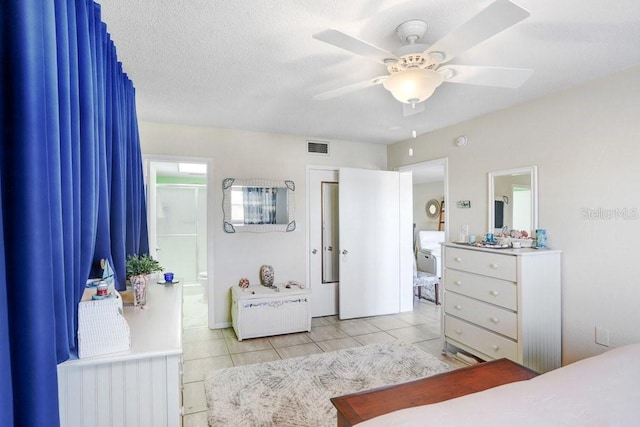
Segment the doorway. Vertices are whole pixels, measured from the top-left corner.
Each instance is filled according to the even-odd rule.
[[[397,168],[401,171],[411,171],[413,179],[413,252],[416,257],[416,269],[441,276],[441,265],[442,261],[439,250],[427,252],[428,256],[419,252],[419,232],[426,231],[428,236],[432,231],[444,231],[444,241],[447,241],[448,231],[448,211],[444,208],[445,204],[451,205],[448,201],[448,187],[447,158],[442,158]],[[418,302],[424,302],[435,303],[441,299],[441,295],[437,295],[433,298],[423,299],[422,292],[417,292]],[[438,290],[442,292],[443,287],[442,280]],[[429,207],[438,206],[435,211]]]
[[[212,269],[212,228],[210,223],[211,201],[211,181],[212,175],[210,159],[162,157],[145,157],[145,179],[147,190],[147,201],[149,232],[149,246],[151,256],[158,260],[165,270],[173,272],[176,279],[182,284],[185,313],[183,322],[186,327],[191,323],[210,326],[213,322],[213,305],[210,300],[213,294],[210,290],[210,280]]]
[[[448,158],[441,158],[400,167],[396,170],[401,171],[411,171],[413,179],[414,198],[413,203],[413,221],[415,232],[422,230],[440,230],[445,231],[445,241],[448,236],[448,210],[442,209],[442,217],[438,215],[430,217],[426,214],[426,206],[429,200],[436,199],[441,205],[445,201],[450,206],[448,200],[448,174],[447,170]]]

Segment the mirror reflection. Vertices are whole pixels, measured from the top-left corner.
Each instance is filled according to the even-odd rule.
[[[525,231],[531,236],[537,227],[537,166],[519,168],[493,172],[489,173],[489,219],[488,230],[497,233],[513,230]]]
[[[226,178],[223,182],[223,196],[224,230],[228,233],[233,233],[243,231],[259,232],[270,231],[291,231],[295,230],[294,209],[294,197],[295,185],[293,181],[243,180],[239,180],[232,178]]]
[[[321,186],[322,194],[322,246],[323,250],[322,263],[322,283],[335,283],[339,281],[339,214],[338,210],[339,194],[339,184],[336,182],[322,182]]]

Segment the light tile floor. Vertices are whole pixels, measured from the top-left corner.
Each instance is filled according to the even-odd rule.
[[[185,414],[183,420],[184,427],[207,427],[207,408],[204,389],[204,378],[207,372],[217,369],[276,360],[372,344],[401,340],[414,343],[429,353],[456,366],[461,366],[460,362],[441,354],[440,327],[440,313],[441,307],[424,300],[414,300],[414,310],[406,313],[340,321],[337,316],[312,318],[312,330],[307,332],[238,341],[232,328],[217,330],[209,330],[206,325],[206,306],[201,299],[201,295],[184,295],[184,327],[183,342],[184,356],[183,379],[184,388],[183,399]]]

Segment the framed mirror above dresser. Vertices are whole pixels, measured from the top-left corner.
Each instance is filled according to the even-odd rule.
[[[488,174],[488,225],[487,230],[496,233],[501,232],[503,228],[510,230],[514,229],[520,231],[525,230],[529,235],[533,235],[538,225],[538,194],[537,165],[490,172]]]

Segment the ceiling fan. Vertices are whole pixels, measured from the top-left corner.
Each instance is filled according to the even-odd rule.
[[[518,88],[529,78],[533,71],[528,69],[459,65],[447,64],[453,59],[462,53],[530,16],[530,12],[507,0],[497,0],[465,23],[432,45],[418,43],[426,33],[427,25],[423,20],[409,20],[396,27],[396,34],[405,44],[392,53],[360,40],[336,29],[329,29],[313,35],[316,39],[378,62],[386,66],[388,74],[325,92],[314,96],[318,100],[324,100],[344,95],[365,88],[381,84],[405,107],[405,116],[424,110],[422,102],[431,96],[437,87],[446,82],[509,88]]]

